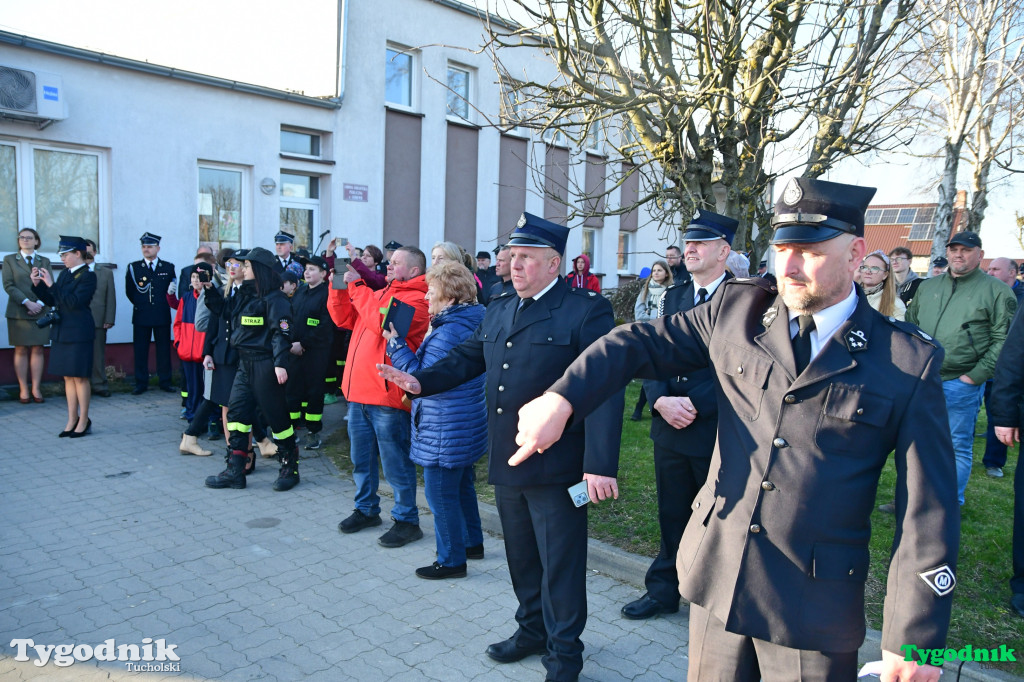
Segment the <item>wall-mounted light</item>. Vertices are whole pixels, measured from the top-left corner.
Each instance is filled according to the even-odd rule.
[[[275,190],[277,186],[276,182],[273,178],[267,177],[260,182],[260,190],[266,195],[271,195]]]

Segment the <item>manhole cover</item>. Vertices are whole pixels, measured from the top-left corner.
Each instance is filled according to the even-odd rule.
[[[134,472],[127,471],[123,471],[115,474],[108,474],[104,477],[110,479],[115,478],[123,478],[129,476]]]
[[[274,527],[280,524],[280,519],[271,517],[261,518],[253,519],[247,522],[246,521],[246,526],[252,528],[269,528]]]

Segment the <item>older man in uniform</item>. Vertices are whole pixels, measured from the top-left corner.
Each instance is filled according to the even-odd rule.
[[[622,607],[622,615],[630,619],[646,619],[661,613],[674,613],[678,610],[679,592],[675,561],[680,539],[691,513],[690,504],[707,478],[717,433],[718,409],[714,378],[710,369],[704,368],[685,374],[644,382],[644,389],[652,406],[651,438],[654,444],[653,452],[658,504],[658,519],[661,538],[660,550],[645,576],[646,595]],[[709,211],[698,210],[683,234],[685,266],[693,280],[669,287],[661,299],[658,316],[672,315],[692,309],[710,300],[730,276],[725,267],[738,221]]]
[[[292,253],[295,235],[281,229],[274,237],[274,246],[276,256],[274,260],[273,268],[278,274],[282,274],[288,266],[297,261],[293,258]]]
[[[520,410],[519,450],[509,463],[553,459],[548,449],[571,417],[574,424],[635,375],[651,378],[684,374],[706,366],[714,372],[719,398],[719,430],[709,478],[695,499],[677,558],[681,595],[691,602],[688,680],[854,680],[857,673],[857,650],[865,636],[864,589],[869,563],[870,518],[881,470],[893,451],[897,475],[896,522],[882,630],[883,681],[938,680],[940,670],[905,659],[909,646],[943,650],[950,616],[959,534],[955,468],[939,374],[943,351],[915,327],[877,314],[853,285],[853,276],[866,252],[863,214],[875,189],[800,178],[792,180],[775,207],[773,244],[779,291],[760,278],[730,280],[711,302],[685,313],[620,328],[591,346],[545,394]]]
[[[519,606],[515,617],[519,627],[510,639],[488,646],[487,655],[504,664],[541,652],[548,680],[575,681],[582,667],[583,643],[579,640],[586,623],[587,608],[586,589],[587,521],[586,505],[576,508],[567,488],[585,480],[591,501],[617,497],[616,477],[623,408],[623,390],[614,390],[587,420],[577,420],[559,441],[551,445],[548,456],[517,469],[506,464],[514,449],[516,410],[537,395],[591,343],[614,326],[613,312],[608,300],[589,290],[573,290],[559,277],[568,229],[529,214],[523,214],[509,240],[515,296],[506,295],[491,305],[475,335],[449,353],[447,358],[412,376],[385,365],[377,365],[383,376],[412,394],[432,395],[452,388],[486,371],[490,464],[489,481],[495,485],[495,498],[502,524],[509,570]]]
[[[155,343],[157,371],[160,389],[165,392],[174,392],[171,382],[171,312],[167,297],[169,287],[174,280],[176,271],[174,264],[159,259],[161,236],[145,232],[140,239],[143,259],[130,263],[127,269],[125,283],[127,297],[133,305],[133,339],[135,384],[134,395],[139,395],[147,390],[149,381],[148,358],[151,338]]]

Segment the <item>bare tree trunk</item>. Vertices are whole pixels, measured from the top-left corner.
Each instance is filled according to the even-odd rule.
[[[954,216],[954,205],[956,194],[956,182],[963,141],[962,137],[959,142],[954,143],[947,140],[944,146],[945,156],[942,178],[938,189],[939,199],[935,221],[935,231],[931,251],[932,260],[945,255],[947,243],[951,234]]]

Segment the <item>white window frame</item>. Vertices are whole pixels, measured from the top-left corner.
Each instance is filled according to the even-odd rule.
[[[590,267],[591,273],[597,268],[597,264],[600,260],[601,242],[600,244],[601,231],[599,228],[591,227],[582,227],[580,250],[582,253],[586,253],[585,249],[586,241],[586,235],[591,234],[591,239],[593,252],[590,254],[591,260]],[[569,265],[573,265],[571,259]]]
[[[633,272],[633,253],[635,250],[636,233],[631,231],[619,230],[618,237],[616,260],[617,274],[629,274]],[[618,248],[624,235],[626,238],[625,250],[623,254],[624,267],[618,267],[619,254]]]
[[[310,155],[287,151],[280,149],[280,153],[290,158],[318,160],[323,159],[324,148],[325,144],[324,135],[322,132],[302,128],[293,126],[281,125],[280,132],[288,132],[300,134],[318,138],[319,142],[318,146],[320,154],[314,155]]]
[[[419,112],[419,67],[420,55],[417,51],[395,43],[387,42],[385,52],[384,72],[382,75],[385,81],[384,86],[384,102],[387,107],[410,112]],[[389,59],[387,55],[388,50],[410,56],[410,92],[408,105],[397,102],[392,102],[387,99],[387,72]]]
[[[195,233],[196,244],[200,241],[198,218],[199,214],[199,169],[203,168],[241,173],[240,221],[241,225],[240,234],[240,243],[245,244],[251,244],[253,240],[253,213],[251,209],[252,195],[252,170],[251,166],[209,161],[198,159],[196,163],[196,173],[194,182],[196,206],[195,213],[197,220],[195,224]]]
[[[474,117],[474,112],[476,77],[476,73],[474,69],[461,63],[451,61],[447,63],[446,70],[445,92],[446,96],[445,101],[445,113],[448,120],[460,123],[473,123]],[[448,75],[451,70],[459,71],[466,74],[466,95],[465,99],[466,113],[466,117],[448,110],[448,97],[454,94],[447,86],[448,79]]]
[[[36,207],[34,165],[34,150],[39,150],[87,155],[97,157],[98,229],[97,241],[101,253],[111,253],[113,249],[113,240],[110,230],[110,204],[109,199],[110,165],[109,150],[49,141],[34,141],[0,136],[0,144],[15,147],[15,166],[17,210],[19,227],[36,227]],[[55,262],[59,261],[56,251],[47,251],[41,248],[39,252]],[[7,255],[14,251],[0,251],[0,255]]]
[[[279,173],[279,202],[278,221],[280,221],[280,209],[300,209],[312,211],[311,231],[309,248],[311,252],[317,247],[316,240],[319,234],[325,181],[327,176],[282,168]],[[317,179],[318,187],[318,198],[300,197],[284,197],[283,192],[283,182],[280,178],[280,174],[298,175]]]
[[[605,145],[606,137],[602,120],[594,120],[588,128],[585,140],[585,152],[599,156],[606,156]],[[590,132],[594,130],[598,131],[595,136]]]

